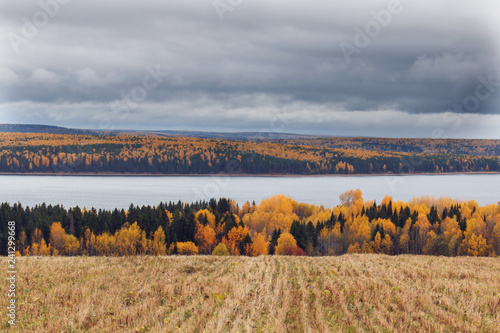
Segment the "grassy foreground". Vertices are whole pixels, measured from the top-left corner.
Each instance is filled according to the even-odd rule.
[[[18,283],[17,287],[18,323],[15,330],[37,332],[116,332],[120,331],[133,332],[347,332],[408,332],[412,331],[433,332],[500,332],[500,259],[492,258],[362,255],[346,255],[337,257],[241,257],[183,256],[161,257],[146,256],[126,257],[29,257],[17,258]],[[6,313],[8,285],[4,282],[0,287],[0,310],[2,318],[2,328],[8,328]],[[7,267],[7,258],[1,258],[2,267]]]

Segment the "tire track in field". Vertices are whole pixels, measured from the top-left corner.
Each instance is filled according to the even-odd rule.
[[[300,286],[303,297],[302,308],[306,310],[304,321],[306,325],[305,330],[307,332],[327,332],[326,328],[322,321],[321,315],[321,309],[319,303],[319,297],[318,293],[321,289],[319,287],[318,282],[321,277],[321,274],[315,264],[314,258],[307,257],[302,259],[297,259],[297,261],[300,265],[299,268],[301,280]]]
[[[228,286],[220,282],[221,279],[225,279],[232,274],[232,265],[228,262],[232,259],[211,261],[208,257],[200,262],[183,262],[179,259],[181,262],[177,269],[180,276],[175,282],[180,281],[176,287],[180,288],[180,292],[184,295],[188,292],[189,297],[184,297],[178,304],[180,305],[176,311],[172,312],[169,316],[175,322],[169,322],[169,328],[172,330],[192,331],[196,328],[203,328],[214,313],[213,310],[221,306],[214,297],[214,295],[224,295],[223,289]]]
[[[202,332],[222,332],[229,331],[231,327],[231,321],[233,314],[234,304],[238,298],[238,289],[241,284],[241,273],[246,262],[246,258],[228,257],[220,260],[223,262],[223,275],[215,269],[214,276],[207,277],[211,282],[204,296],[203,311],[205,315],[204,320],[199,322],[198,326],[193,326],[192,329],[199,327]]]
[[[294,260],[290,257],[282,257],[282,261],[286,264],[286,270],[287,274],[283,277],[287,279],[286,288],[283,301],[284,305],[282,306],[286,309],[285,314],[285,321],[284,321],[286,332],[304,332],[304,315],[302,305],[303,300],[298,274],[298,269]]]
[[[234,297],[229,298],[227,302],[232,311],[227,314],[227,318],[225,318],[227,328],[231,331],[246,332],[244,331],[253,332],[253,324],[249,319],[255,311],[254,300],[257,292],[256,291],[260,285],[260,277],[262,273],[263,262],[256,258],[250,258],[244,258],[245,264],[236,272],[234,282],[236,284],[234,288]]]
[[[271,318],[274,318],[274,323],[270,323],[271,327],[273,327],[275,332],[287,332],[287,328],[285,323],[288,306],[289,290],[287,287],[287,277],[286,270],[287,272],[286,263],[282,257],[277,256],[273,258],[276,268],[273,273],[273,279],[274,283],[272,287],[274,291],[274,296],[271,305]]]
[[[283,307],[286,302],[284,302],[285,286],[284,275],[285,269],[281,260],[277,257],[266,257],[266,261],[268,262],[268,272],[265,287],[263,290],[264,294],[259,296],[265,303],[262,311],[266,312],[259,324],[256,328],[256,332],[284,332],[286,331],[284,323],[286,313]]]
[[[325,310],[322,303],[322,298],[325,294],[325,290],[326,290],[325,286],[331,279],[330,273],[328,271],[328,266],[323,263],[321,264],[316,260],[311,260],[311,264],[313,265],[315,270],[314,274],[316,279],[315,281],[317,293],[317,296],[315,301],[316,311],[316,320],[320,322],[326,333],[330,331],[323,317],[324,312]]]
[[[323,262],[322,268],[325,282],[323,286],[323,290],[320,297],[320,302],[322,310],[322,316],[323,322],[327,325],[329,330],[337,332],[347,330],[351,325],[352,319],[346,305],[346,297],[343,290],[343,285],[341,281],[338,281],[338,277],[334,270],[338,263],[336,258],[330,257]],[[346,276],[342,278],[348,279]]]
[[[257,288],[259,288],[260,282],[259,276],[263,276],[264,266],[261,259],[244,257],[240,257],[234,260],[234,269],[231,275],[223,281],[232,292],[220,300],[221,305],[218,310],[213,312],[205,327],[207,332],[218,332],[235,331],[243,332],[252,327],[252,322],[247,318],[252,317],[254,300],[257,294]]]
[[[250,285],[250,290],[245,299],[242,306],[243,313],[242,316],[242,321],[238,324],[247,332],[269,332],[270,328],[266,325],[269,314],[269,304],[272,304],[272,293],[270,293],[272,279],[272,275],[269,269],[272,261],[267,258],[255,258],[254,261],[256,268],[252,274],[253,278]]]

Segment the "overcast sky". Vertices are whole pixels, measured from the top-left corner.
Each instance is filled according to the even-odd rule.
[[[265,131],[358,136],[500,138],[500,61],[499,52],[500,30],[498,1],[484,0],[363,1],[231,0],[176,0],[162,1],[58,0],[18,1],[0,0],[0,123],[37,123],[82,128],[203,130],[208,131]]]

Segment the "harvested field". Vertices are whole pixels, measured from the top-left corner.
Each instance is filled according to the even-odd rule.
[[[500,258],[361,255],[344,255],[335,257],[298,257],[268,256],[254,257],[174,256],[163,257],[147,256],[117,257],[17,257],[17,324],[13,331],[33,332],[258,332],[500,332]],[[6,315],[8,284],[2,282],[0,305],[3,319],[2,328],[9,328]],[[7,258],[0,261],[7,272]]]

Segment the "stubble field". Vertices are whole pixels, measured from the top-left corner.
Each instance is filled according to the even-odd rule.
[[[24,332],[282,332],[500,332],[500,259],[494,258],[362,255],[345,255],[336,257],[305,257],[263,256],[254,258],[244,257],[182,256],[159,257],[149,256],[121,257],[29,257],[17,258],[17,324],[13,330]],[[8,328],[7,303],[8,284],[4,282],[0,287],[0,303],[3,329]],[[7,271],[7,258],[1,258],[2,267]]]

